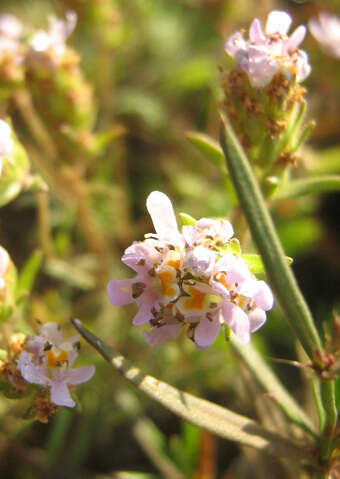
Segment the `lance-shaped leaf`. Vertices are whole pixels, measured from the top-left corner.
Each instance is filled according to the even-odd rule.
[[[218,436],[270,453],[280,458],[284,458],[306,464],[314,464],[314,459],[309,452],[310,444],[300,444],[267,430],[253,420],[210,402],[187,393],[144,373],[115,351],[85,328],[79,320],[75,319],[71,321],[78,331],[88,343],[92,345],[103,357],[107,361],[127,379],[147,395],[183,419]]]
[[[222,117],[221,142],[225,155],[231,177],[237,193],[240,204],[248,222],[253,239],[260,253],[269,276],[287,320],[297,335],[308,355],[312,359],[316,350],[322,350],[321,341],[313,321],[312,316],[296,282],[295,278],[286,261],[283,250],[272,220],[253,172],[246,155],[227,119]]]
[[[225,165],[224,155],[219,143],[207,135],[202,133],[190,131],[186,133],[187,139],[208,159],[216,165],[217,165],[221,172],[226,174],[227,172]]]
[[[326,175],[324,176],[316,176],[304,179],[291,181],[284,186],[283,188],[279,188],[275,193],[272,198],[279,200],[303,196],[305,195],[312,194],[316,195],[318,194],[340,190],[340,175]]]
[[[288,418],[305,430],[315,435],[315,426],[307,415],[294,399],[284,387],[267,364],[262,357],[251,344],[246,346],[239,343],[232,334],[230,340],[233,346],[241,357],[258,382],[263,388],[265,392],[269,393]]]

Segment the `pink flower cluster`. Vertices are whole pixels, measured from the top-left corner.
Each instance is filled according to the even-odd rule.
[[[199,349],[207,349],[214,342],[222,324],[228,325],[241,343],[248,343],[252,332],[256,331],[266,321],[266,312],[273,306],[273,296],[267,284],[263,281],[259,281],[252,275],[242,257],[228,251],[228,245],[233,235],[233,228],[228,221],[202,218],[194,224],[183,226],[182,231],[178,230],[175,215],[169,198],[161,192],[153,191],[147,199],[147,206],[157,234],[148,234],[143,242],[135,242],[126,250],[121,260],[136,272],[136,277],[125,280],[111,280],[108,285],[108,295],[111,303],[116,306],[132,303],[136,303],[138,311],[133,321],[134,325],[146,324],[152,329],[144,333],[147,341],[152,346],[156,346],[168,338],[174,338],[182,327],[186,326],[188,334]]]
[[[58,406],[74,407],[75,403],[70,396],[68,385],[77,385],[87,381],[93,376],[95,369],[92,365],[73,369],[72,366],[78,354],[79,338],[81,337],[77,334],[67,341],[64,340],[63,335],[57,323],[51,322],[45,324],[40,327],[39,336],[33,336],[28,339],[18,361],[18,368],[22,376],[27,382],[45,387],[50,389],[51,402]]]
[[[306,30],[305,26],[300,26],[288,37],[288,32],[292,19],[288,13],[281,11],[273,11],[269,14],[264,33],[260,22],[256,17],[252,22],[249,31],[249,36],[248,40],[245,39],[242,32],[238,31],[228,38],[225,44],[225,49],[228,54],[235,59],[236,67],[246,72],[253,87],[258,88],[264,87],[270,83],[273,77],[277,72],[282,71],[290,77],[295,77],[297,82],[302,82],[309,74],[311,70],[306,52],[298,49],[306,34]]]

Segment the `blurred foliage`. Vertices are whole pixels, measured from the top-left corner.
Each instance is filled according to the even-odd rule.
[[[15,96],[0,107],[1,111],[11,116],[14,128],[27,151],[33,175],[40,174],[50,191],[37,192],[27,186],[28,158],[19,151],[17,161],[25,164],[18,172],[14,163],[1,180],[1,195],[0,242],[8,251],[19,272],[17,299],[21,307],[1,333],[3,341],[12,332],[33,332],[35,321],[57,321],[71,333],[70,318],[77,317],[104,339],[149,373],[180,388],[216,401],[236,411],[258,417],[258,407],[249,398],[246,372],[221,334],[210,351],[201,353],[183,336],[156,349],[147,347],[140,329],[130,327],[135,307],[113,308],[106,297],[106,284],[109,279],[126,277],[127,271],[120,261],[123,249],[153,229],[145,211],[145,199],[151,190],[165,191],[172,199],[177,213],[184,211],[196,218],[212,216],[235,218],[235,195],[216,146],[219,124],[218,109],[221,98],[219,66],[228,64],[223,52],[223,41],[238,27],[247,25],[254,16],[264,17],[272,8],[285,8],[293,15],[295,24],[305,23],[322,8],[339,9],[336,0],[325,2],[230,0],[50,0],[1,0],[0,13],[9,12],[18,16],[30,32],[46,27],[48,14],[63,15],[68,8],[77,11],[78,24],[69,42],[80,57],[77,78],[86,92],[72,107],[64,92],[72,87],[65,77],[54,78],[56,88],[52,95],[36,83],[31,89],[32,110],[42,124],[48,139],[46,143],[25,116],[28,110]],[[140,447],[142,440],[154,446],[159,462],[169,461],[185,478],[208,479],[215,477],[288,477],[284,466],[246,452],[244,461],[238,448],[210,437],[161,410],[115,375],[87,345],[82,345],[83,364],[96,364],[96,374],[92,381],[78,388],[79,399],[76,411],[59,410],[48,426],[23,419],[29,404],[24,398],[19,403],[0,397],[0,472],[7,478],[74,477],[101,479],[149,479],[159,477],[156,458]],[[320,212],[323,197],[306,197],[273,202],[272,211],[286,254],[294,258],[302,289],[310,273],[308,259],[316,256],[324,266],[315,273],[314,282],[327,284],[330,270],[336,286],[313,304],[319,327],[331,319],[332,306],[339,305],[339,234]],[[340,62],[324,54],[309,34],[303,47],[310,55],[313,72],[307,82],[310,117],[318,122],[308,146],[304,148],[293,176],[299,179],[306,174],[339,173],[339,147],[336,143],[340,124],[338,111],[339,97]],[[295,354],[278,307],[274,309],[255,341],[267,356],[291,358]],[[274,364],[284,383],[310,402],[311,391],[306,390],[304,379],[294,368]],[[139,439],[135,425],[147,415],[149,439]],[[242,250],[254,254],[249,235],[243,234]],[[15,189],[7,189],[7,175],[15,179]],[[200,142],[203,134],[211,138],[210,148]],[[237,234],[244,233],[242,219],[235,228]],[[327,215],[338,215],[334,208],[327,211]]]

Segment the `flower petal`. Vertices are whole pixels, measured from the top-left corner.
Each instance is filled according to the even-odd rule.
[[[247,46],[247,44],[241,32],[239,31],[229,37],[225,43],[224,46],[225,51],[232,57],[234,57],[236,53],[240,50],[245,50]]]
[[[22,351],[18,362],[18,368],[22,376],[27,382],[44,386],[50,385],[50,379],[47,377],[46,372],[44,367],[36,364],[32,360],[30,354],[25,351]]]
[[[146,203],[147,208],[152,220],[155,229],[159,239],[169,242],[177,242],[178,238],[178,229],[175,214],[170,200],[164,193],[157,191],[153,191],[148,197]]]
[[[146,340],[150,346],[155,347],[162,343],[165,340],[169,338],[174,338],[176,337],[181,326],[181,324],[173,324],[171,325],[167,325],[155,328],[150,331],[151,332],[144,331],[144,336]]]
[[[266,39],[266,38],[262,30],[261,22],[256,18],[252,21],[252,22],[249,29],[249,37],[250,41],[258,45],[263,44],[265,43]]]
[[[276,11],[276,10],[269,13],[267,21],[265,30],[267,35],[271,35],[277,33],[284,35],[286,35],[289,29],[292,20],[289,14],[283,11]]]
[[[220,329],[220,323],[217,314],[211,321],[206,317],[203,318],[198,325],[195,330],[194,336],[194,340],[198,348],[204,350],[210,347],[214,342],[217,336]]]
[[[112,280],[108,283],[107,287],[107,291],[109,299],[112,305],[117,306],[126,305],[124,304],[129,304],[135,301],[132,295],[132,284],[138,282],[136,279],[129,279],[125,280]]]
[[[250,332],[252,333],[254,332],[262,326],[266,320],[266,314],[263,310],[259,308],[255,308],[255,310],[251,311],[248,315],[250,326]]]
[[[273,306],[273,304],[274,300],[273,295],[268,285],[263,281],[257,281],[256,284],[256,288],[253,296],[256,306],[266,311],[270,310]]]
[[[234,304],[230,302],[225,302],[222,307],[222,315],[224,320],[232,330],[236,336],[239,341],[243,344],[249,343],[250,339],[250,326],[248,317],[244,311],[240,308]]]
[[[43,324],[40,328],[40,334],[56,346],[60,345],[64,340],[62,331],[61,330],[59,325],[55,322],[50,322]]]
[[[152,318],[152,314],[151,311],[155,304],[155,299],[157,298],[151,294],[145,294],[142,302],[139,308],[139,310],[135,317],[134,316],[133,323],[135,325],[139,325],[143,324],[147,322]]]
[[[293,33],[290,35],[288,40],[285,46],[285,48],[288,53],[293,51],[297,49],[304,39],[307,31],[305,26],[304,25],[300,25],[299,27],[295,29]]]
[[[69,390],[65,381],[60,381],[56,380],[51,382],[51,388],[50,392],[51,396],[51,402],[56,405],[59,406],[73,407],[75,406],[75,402],[71,398]]]
[[[75,385],[83,383],[91,379],[95,372],[95,367],[92,365],[88,365],[90,366],[86,366],[73,369],[70,369],[67,374],[67,380],[68,384]]]

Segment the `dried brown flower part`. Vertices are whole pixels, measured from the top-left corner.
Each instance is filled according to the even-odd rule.
[[[49,422],[49,418],[55,414],[59,408],[51,402],[49,395],[47,395],[37,396],[33,410],[37,412],[37,416],[36,419],[40,422],[46,424]]]
[[[23,379],[20,372],[17,368],[17,366],[15,362],[6,358],[0,361],[0,375],[4,377],[9,383],[14,392],[18,394],[22,394],[26,389],[28,387],[28,383]]]
[[[8,349],[8,353],[10,357],[16,356],[20,354],[23,349],[24,345],[26,341],[27,337],[25,334],[21,333],[15,333],[10,336],[8,340],[8,346],[7,344]]]

